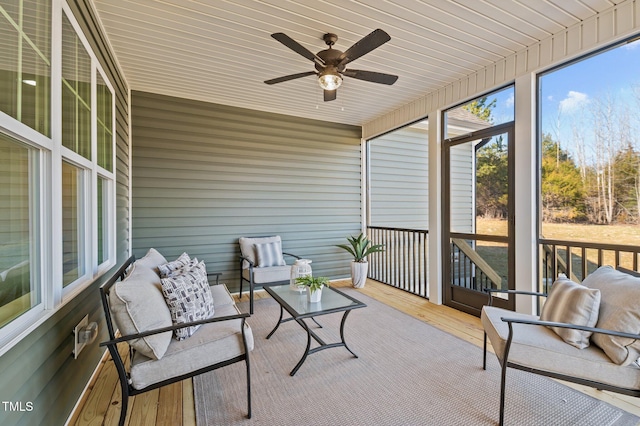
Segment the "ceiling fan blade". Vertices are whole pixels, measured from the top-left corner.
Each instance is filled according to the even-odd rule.
[[[300,73],[284,76],[277,78],[264,81],[264,83],[268,84],[270,85],[287,81],[312,75],[314,75],[317,73],[314,71],[308,71],[310,72],[306,72]]]
[[[272,37],[290,49],[313,62],[317,62],[321,65],[325,64],[323,60],[290,37],[283,33],[275,33],[271,35]]]
[[[343,75],[361,80],[377,83],[383,84],[390,85],[394,84],[397,80],[399,76],[382,73],[369,71],[350,69],[344,71]]]
[[[384,31],[380,29],[376,29],[346,50],[339,58],[339,66],[343,66],[352,61],[366,54],[387,42],[392,38]]]
[[[335,100],[337,96],[337,89],[333,89],[335,90],[324,90],[324,101],[326,102]]]

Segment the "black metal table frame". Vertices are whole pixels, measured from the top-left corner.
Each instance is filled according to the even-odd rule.
[[[301,315],[276,293],[269,288],[272,286],[264,286],[264,289],[277,301],[280,306],[280,318],[271,332],[267,335],[266,339],[269,339],[275,332],[279,328],[280,324],[294,320],[307,332],[307,342],[305,352],[297,364],[290,373],[290,376],[294,376],[309,355],[320,351],[326,349],[338,347],[345,347],[356,359],[359,356],[351,350],[345,342],[344,333],[344,327],[348,314],[354,309],[366,307],[367,305],[352,297],[340,291],[333,288],[324,289],[323,291],[334,291],[343,296],[356,303],[356,305],[335,308]],[[308,327],[304,319],[310,318],[321,328],[323,327],[316,321],[315,317],[344,311],[340,326],[340,334],[341,342],[327,343]],[[311,341],[312,337],[320,346],[311,348]],[[283,320],[284,309],[292,316]]]

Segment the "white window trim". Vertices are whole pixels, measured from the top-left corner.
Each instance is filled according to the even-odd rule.
[[[64,0],[52,0],[51,19],[51,138],[47,137],[5,113],[0,111],[0,131],[38,150],[38,176],[34,177],[38,187],[35,203],[38,209],[37,222],[33,224],[39,234],[38,241],[31,250],[40,254],[40,263],[35,282],[39,284],[41,297],[39,303],[0,329],[0,357],[8,351],[83,291],[116,263],[116,105],[115,91],[69,7]],[[60,106],[62,99],[62,22],[63,12],[71,24],[76,34],[91,58],[91,91],[92,159],[87,159],[62,146],[62,112]],[[79,167],[85,175],[84,205],[85,217],[83,230],[87,241],[82,260],[87,266],[85,275],[63,289],[62,278],[62,159]],[[97,165],[97,114],[96,84],[98,71],[111,93],[112,123],[112,161],[113,171],[108,171]],[[108,207],[106,212],[108,227],[105,237],[107,241],[106,261],[97,266],[97,195],[96,191],[98,175],[105,179]]]

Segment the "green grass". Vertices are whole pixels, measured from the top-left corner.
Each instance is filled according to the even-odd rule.
[[[542,228],[542,234],[544,238],[549,239],[607,244],[627,245],[636,247],[640,246],[640,225],[602,225],[543,223]],[[508,268],[507,253],[506,247],[502,244],[486,242],[478,242],[476,249],[493,269],[506,280]],[[506,235],[507,225],[506,220],[486,219],[477,219],[477,233],[492,235]],[[582,280],[581,272],[583,259],[582,249],[572,249],[572,266],[575,279]],[[586,259],[589,271],[596,270],[598,261],[598,251],[589,249],[586,253]],[[633,258],[631,253],[621,253],[620,265],[630,268],[633,266]],[[615,257],[614,252],[607,251],[603,253],[603,265],[615,265]],[[566,258],[566,249],[558,249],[560,256]]]
[[[553,239],[584,242],[589,242],[638,246],[640,245],[640,225],[617,224],[611,225],[597,225],[566,223],[542,223],[542,236],[547,239]],[[477,233],[493,235],[506,235],[507,224],[507,220],[489,219],[478,218],[477,221]]]

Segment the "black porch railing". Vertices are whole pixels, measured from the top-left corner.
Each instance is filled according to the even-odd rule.
[[[450,264],[451,284],[461,287],[477,291],[484,291],[487,289],[502,289],[503,278],[478,254],[472,246],[473,242],[459,238],[452,238],[450,251],[451,255]]]
[[[603,265],[619,266],[636,271],[640,271],[640,246],[619,245],[544,239],[539,239],[539,244],[541,259],[541,277],[540,290],[546,292],[560,273],[575,281],[580,282],[599,267]]]
[[[381,244],[385,246],[385,251],[369,255],[369,272],[368,277],[372,279],[428,299],[428,231],[411,229],[368,226],[368,235],[373,244]]]

